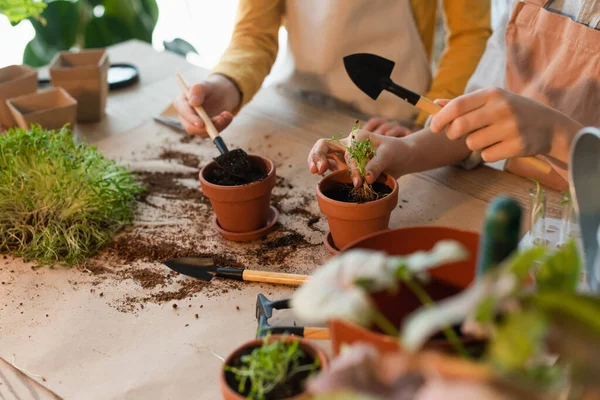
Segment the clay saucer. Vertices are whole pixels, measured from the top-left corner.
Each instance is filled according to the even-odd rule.
[[[258,230],[242,233],[226,231],[220,225],[215,214],[212,219],[213,226],[223,237],[229,240],[239,242],[246,242],[260,239],[265,236],[273,230],[279,218],[280,213],[272,204],[269,209],[269,214],[266,226]]]
[[[334,243],[331,233],[332,232],[328,232],[324,239],[324,244],[327,249],[332,255],[336,255],[340,254],[340,250],[338,250]]]

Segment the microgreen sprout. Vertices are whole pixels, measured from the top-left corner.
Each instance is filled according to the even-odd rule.
[[[349,155],[351,160],[355,161],[356,168],[363,179],[363,183],[361,187],[353,188],[350,195],[359,202],[363,202],[375,200],[381,196],[366,182],[366,167],[368,163],[376,154],[370,139],[366,139],[361,141],[356,140],[355,133],[361,127],[359,120],[355,120],[351,132],[349,136],[350,142],[345,148]],[[336,136],[334,135],[332,139],[334,141],[341,142],[341,137]]]
[[[107,159],[94,147],[76,143],[70,130],[66,128],[53,131],[47,131],[38,126],[32,126],[30,130],[12,129],[0,136],[0,252],[11,252],[28,260],[36,260],[39,265],[61,263],[65,265],[72,265],[97,251],[112,238],[115,233],[132,220],[135,195],[143,190],[135,181],[131,173],[111,160]]]
[[[321,369],[320,361],[317,356],[310,363],[305,363],[308,357],[306,353],[300,348],[300,342],[296,340],[287,341],[285,335],[280,339],[273,339],[269,336],[265,337],[262,345],[253,349],[251,353],[241,356],[241,366],[224,366],[225,371],[233,373],[238,383],[237,392],[251,399],[264,400],[275,388],[284,386],[295,376],[303,372],[307,377]]]

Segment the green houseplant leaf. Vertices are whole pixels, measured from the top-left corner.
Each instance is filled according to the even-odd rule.
[[[34,18],[30,18],[32,24],[36,32],[36,37],[26,45],[23,60],[25,64],[36,67],[47,65],[58,51],[67,50],[71,48],[76,44],[78,28],[80,19],[80,13],[79,2],[75,2],[63,0],[56,0],[48,4],[41,16],[45,22]]]

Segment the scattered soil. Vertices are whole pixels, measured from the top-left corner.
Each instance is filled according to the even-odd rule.
[[[198,181],[198,172],[183,173],[163,172],[138,172],[137,174],[142,184],[145,186],[146,190],[138,197],[138,201],[144,202],[148,204],[148,196],[157,195],[166,199],[193,200],[199,202],[209,202],[198,188],[194,188],[186,186],[177,181],[185,179]]]
[[[324,194],[328,197],[334,200],[343,202],[352,203],[365,203],[360,199],[356,198],[353,192],[354,187],[350,184],[344,184],[340,183],[340,184],[331,189]],[[376,200],[384,197],[391,193],[392,189],[384,183],[380,182],[375,182],[371,187],[378,196]]]
[[[305,383],[309,376],[309,372],[301,372],[294,375],[282,384],[275,386],[271,392],[266,395],[265,400],[275,400],[291,398],[304,392],[305,388]],[[230,365],[238,368],[242,366],[241,358],[245,355],[250,354],[256,347],[252,347],[240,352],[239,356],[233,359]],[[235,376],[232,372],[226,372],[225,375],[228,385],[237,393],[238,383]],[[310,355],[307,355],[305,350],[305,355],[299,359],[300,364],[301,366],[313,364],[314,362],[314,357]],[[249,384],[246,384],[246,390],[240,395],[247,397],[250,391]]]
[[[159,156],[159,159],[164,160],[174,160],[183,165],[193,168],[199,168],[201,161],[200,157],[190,153],[186,153],[170,149],[163,149]]]
[[[207,174],[206,179],[213,184],[224,186],[236,186],[243,185],[262,180],[266,178],[265,167],[251,162],[246,152],[240,149],[235,149],[214,159],[217,164],[218,168],[213,169],[210,174]]]

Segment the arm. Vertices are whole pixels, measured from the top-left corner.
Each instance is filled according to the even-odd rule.
[[[467,83],[477,66],[486,46],[487,41],[491,34],[490,21],[490,2],[478,0],[443,0],[445,19],[448,31],[446,42],[446,48],[440,59],[437,72],[433,80],[431,88],[426,96],[431,99],[453,98],[463,94]],[[430,114],[421,111],[416,120],[417,125],[423,125]]]
[[[219,74],[228,78],[236,84],[241,93],[241,100],[234,111],[238,111],[242,106],[249,102],[260,88],[264,79],[270,71],[275,61],[278,50],[278,34],[284,11],[284,0],[240,0],[238,8],[236,22],[230,43],[217,66],[212,70],[212,74]]]

